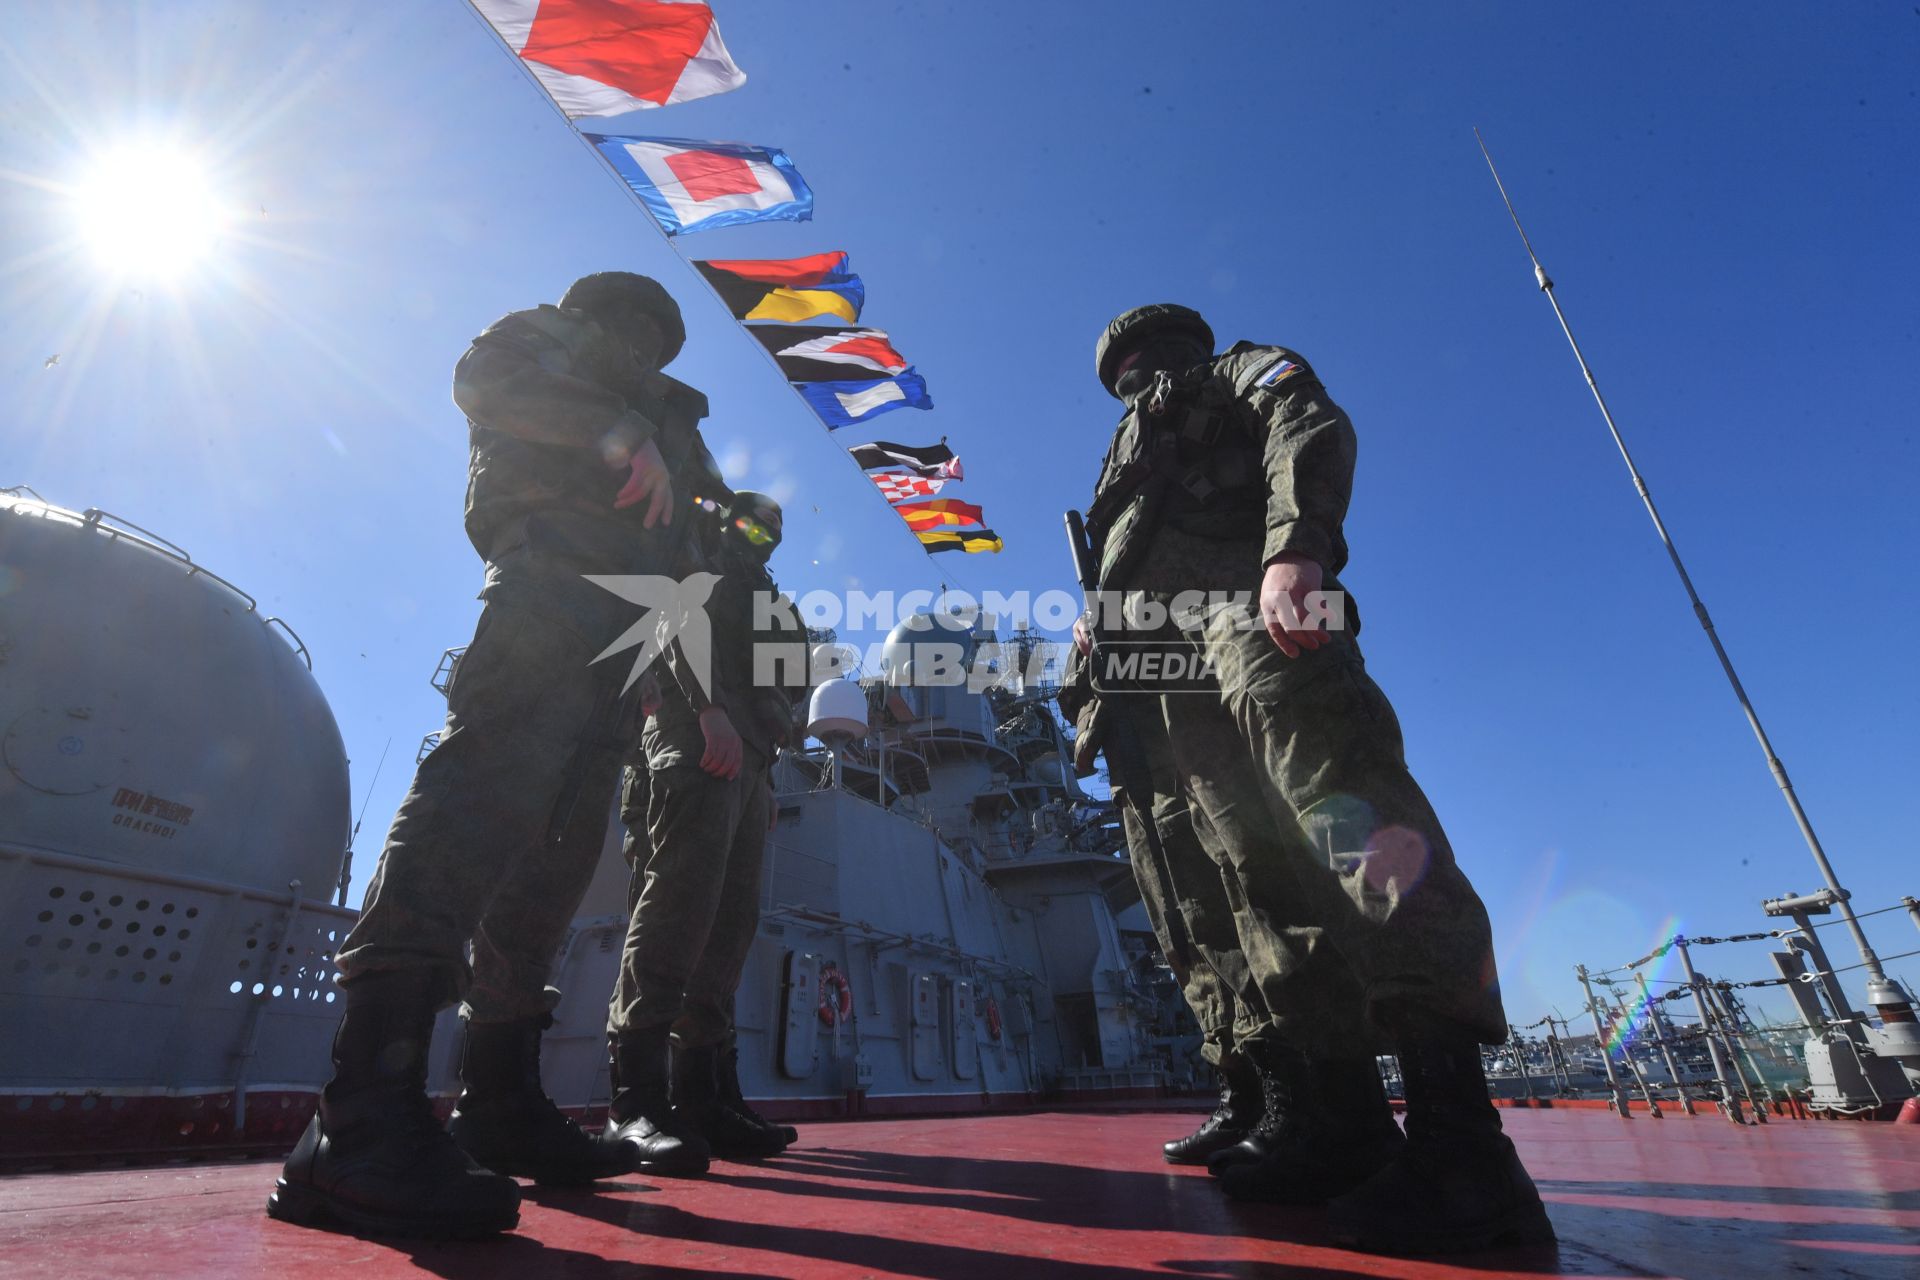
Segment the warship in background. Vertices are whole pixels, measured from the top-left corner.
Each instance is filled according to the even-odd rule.
[[[284,1149],[303,1128],[325,1075],[339,1004],[330,958],[357,915],[343,905],[350,871],[348,768],[340,735],[298,636],[248,595],[163,538],[100,510],[69,511],[21,489],[0,491],[0,764],[0,1165],[19,1167],[98,1157]],[[1197,1030],[1156,950],[1133,884],[1112,802],[1080,788],[1047,681],[1026,681],[1039,641],[1022,631],[1001,651],[982,622],[924,613],[896,627],[883,650],[883,674],[819,685],[809,705],[809,748],[783,753],[773,772],[779,818],[766,850],[761,926],[736,1005],[744,1091],[766,1113],[790,1118],[970,1112],[1067,1101],[1156,1099],[1207,1085]],[[1605,1097],[1616,1109],[1693,1094],[1726,1110],[1891,1116],[1912,1095],[1920,1028],[1900,1005],[1854,1011],[1807,917],[1820,902],[1788,897],[1768,906],[1802,927],[1711,942],[1786,936],[1778,977],[1805,1017],[1793,1031],[1762,1033],[1739,1006],[1732,983],[1691,982],[1674,993],[1698,1001],[1699,1022],[1676,1027],[1658,996],[1633,1009],[1594,997],[1595,1037],[1583,1045],[1563,1023],[1490,1054],[1495,1095],[1537,1102]],[[590,1115],[607,1101],[604,1013],[625,928],[626,868],[612,822],[604,858],[555,967],[563,997],[543,1050],[547,1085],[561,1105]],[[915,664],[973,667],[1011,655],[1010,670],[951,687],[913,684]],[[434,1041],[432,1081],[451,1095],[458,1039],[449,1010]]]
[[[100,510],[68,511],[21,488],[0,492],[0,913],[0,1160],[12,1164],[95,1155],[273,1149],[298,1136],[324,1080],[339,1002],[330,958],[357,915],[342,904],[350,874],[348,768],[340,735],[299,638],[248,595],[160,536]],[[1058,1100],[1145,1099],[1201,1084],[1197,1031],[1154,947],[1110,802],[1085,793],[1074,777],[1049,685],[1007,676],[948,688],[901,683],[912,661],[995,662],[982,623],[923,614],[897,627],[885,650],[893,676],[831,681],[813,691],[809,732],[821,745],[783,754],[774,772],[779,821],[766,850],[762,925],[737,1002],[743,1086],[767,1113],[812,1117],[974,1111]],[[543,1050],[548,1087],[561,1104],[586,1113],[606,1102],[605,1010],[624,933],[627,869],[612,822],[605,855],[555,967],[564,996]],[[447,1012],[430,1063],[435,1089],[452,1093],[458,1037]],[[1024,632],[1006,648],[1022,672],[1045,668]],[[457,649],[434,678],[444,690]]]

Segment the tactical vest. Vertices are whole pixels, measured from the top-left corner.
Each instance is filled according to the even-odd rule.
[[[1169,521],[1185,526],[1197,518],[1219,524],[1225,537],[1228,527],[1246,523],[1257,533],[1265,496],[1259,445],[1240,416],[1231,382],[1216,373],[1217,360],[1177,373],[1159,372],[1149,388],[1132,398],[1109,449],[1087,518],[1089,536],[1099,564],[1101,586],[1111,588],[1138,557],[1156,529]]]

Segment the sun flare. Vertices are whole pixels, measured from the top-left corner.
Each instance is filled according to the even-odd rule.
[[[101,266],[117,274],[174,280],[204,259],[218,243],[228,220],[204,165],[189,152],[164,146],[129,145],[97,158],[92,176],[80,183],[71,194],[78,231]]]

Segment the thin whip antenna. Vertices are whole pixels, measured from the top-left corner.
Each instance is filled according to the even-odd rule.
[[[1827,885],[1835,906],[1852,934],[1873,985],[1888,983],[1882,965],[1867,939],[1834,870],[1732,664],[1728,654],[1699,595],[1600,390],[1590,366],[1572,332],[1556,296],[1553,283],[1532,247],[1478,127],[1473,132],[1500,194],[1531,261],[1537,285],[1548,300],[1645,507],[1746,718],[1766,758],[1770,770]]]
[[[344,906],[350,884],[353,850],[375,787],[391,747],[392,739],[391,734],[387,740],[366,791],[359,813],[354,822],[336,886],[336,905]]]

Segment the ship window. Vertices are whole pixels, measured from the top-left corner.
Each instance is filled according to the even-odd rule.
[[[97,954],[101,951],[102,946],[98,941],[88,943],[85,951],[89,954]]]
[[[197,907],[188,907],[185,913],[188,918],[195,918],[199,913]]]
[[[63,897],[65,893],[64,887],[55,885],[49,891],[49,898],[56,899]]]
[[[121,895],[115,894],[110,897],[108,901],[108,906],[117,907],[123,905],[124,899]]]
[[[237,980],[230,984],[229,989],[230,994],[239,994],[243,988],[243,984]]]
[[[172,914],[175,909],[175,904],[171,903],[164,903],[161,909],[163,914]]]
[[[181,940],[185,940],[191,936],[190,931],[185,929],[179,931],[178,936]]]
[[[69,925],[76,927],[84,923],[84,916],[80,914],[76,913],[67,918]],[[51,913],[47,913],[42,918],[44,919],[50,917]]]
[[[50,911],[43,911],[38,914],[37,918],[39,922],[44,923],[50,922],[54,914]],[[70,923],[78,923],[80,918],[76,916],[71,919]]]
[[[29,947],[38,947],[42,941],[42,935],[29,935],[25,941],[25,945]]]
[[[90,889],[82,892],[79,897],[80,902],[90,902],[94,899],[95,895]]]
[[[162,974],[158,980],[160,985],[169,985],[172,980],[172,974]]]
[[[165,926],[161,925],[156,925],[153,930],[154,936],[165,936],[166,932]]]
[[[136,904],[136,909],[143,911],[149,909],[150,905],[149,900],[141,899]]]

